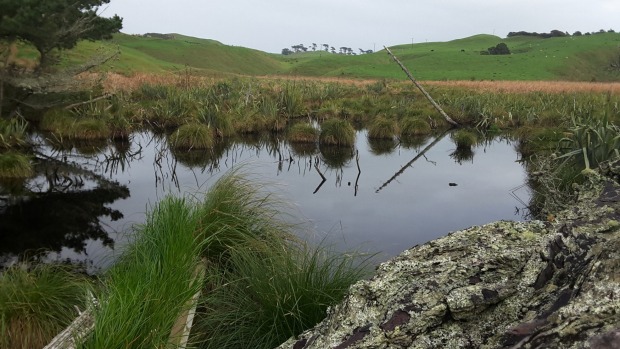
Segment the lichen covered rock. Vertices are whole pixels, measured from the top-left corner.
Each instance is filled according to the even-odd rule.
[[[279,349],[377,348],[620,348],[620,215],[620,189],[615,182],[591,174],[589,182],[582,187],[579,200],[570,210],[557,214],[555,222],[497,222],[460,231],[411,249],[379,266],[375,277],[354,284],[343,302],[329,309],[327,317],[313,329],[281,345]]]

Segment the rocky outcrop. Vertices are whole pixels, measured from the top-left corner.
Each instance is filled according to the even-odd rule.
[[[579,201],[571,209],[557,215],[553,222],[498,222],[451,233],[444,237],[406,251],[397,257],[379,266],[375,277],[354,284],[343,302],[329,309],[326,319],[314,328],[281,345],[279,349],[375,348],[620,348],[620,189],[616,183],[592,174],[582,188]]]

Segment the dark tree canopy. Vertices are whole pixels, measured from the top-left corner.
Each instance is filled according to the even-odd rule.
[[[116,15],[110,18],[100,17],[97,12],[98,7],[109,2],[111,0],[0,0],[0,40],[10,41],[21,40],[32,44],[40,53],[40,66],[48,64],[49,53],[55,49],[72,49],[80,39],[91,40],[108,39],[122,28],[122,18]]]

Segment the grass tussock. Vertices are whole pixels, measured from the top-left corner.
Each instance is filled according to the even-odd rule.
[[[477,135],[473,132],[465,129],[461,129],[453,133],[452,136],[453,140],[457,147],[457,149],[471,149],[472,146],[476,144],[477,140]]]
[[[29,267],[25,265],[14,265],[0,273],[0,347],[6,349],[21,349],[42,348],[55,336],[67,326],[78,315],[75,306],[84,309],[89,283],[85,278],[75,273],[66,267],[55,265],[38,265]]]
[[[407,117],[400,120],[400,125],[401,135],[404,137],[410,137],[415,136],[426,135],[431,133],[431,127],[427,121],[420,118],[412,117]]]
[[[79,348],[167,348],[173,324],[187,305],[188,301],[201,287],[194,279],[194,273],[199,262],[199,246],[194,235],[197,225],[197,219],[193,206],[185,199],[167,197],[148,215],[146,223],[135,232],[135,239],[117,262],[104,276],[104,291],[98,295],[100,305],[95,312],[95,326],[92,333]]]
[[[321,132],[319,138],[319,142],[322,144],[344,146],[353,146],[356,138],[356,133],[354,128],[348,121],[340,119],[329,119],[322,123],[321,128]]]
[[[25,178],[31,177],[34,173],[33,167],[28,156],[12,151],[0,154],[0,178],[6,178],[10,179]]]
[[[207,125],[194,123],[192,124],[187,124],[180,127],[169,137],[170,146],[177,149],[212,149],[215,141],[212,129]]]
[[[400,131],[398,125],[394,120],[383,117],[378,117],[369,124],[368,129],[368,137],[378,139],[392,139],[398,135]]]
[[[287,138],[289,142],[298,143],[314,143],[318,141],[320,131],[313,126],[309,123],[298,123],[290,127],[288,133]]]
[[[0,149],[5,148],[3,149],[18,147],[26,144],[27,140],[27,135],[28,123],[26,120],[19,118],[14,118],[9,120],[0,119]]]
[[[289,244],[286,249],[272,250],[266,255],[258,252],[250,245],[245,248],[235,248],[229,257],[229,268],[220,270],[212,270],[207,277],[211,288],[204,293],[201,305],[205,312],[198,323],[197,332],[205,335],[199,348],[274,348],[288,339],[315,325],[326,316],[327,307],[341,301],[350,285],[364,276],[365,264],[355,264],[360,261],[353,256],[338,254],[324,246],[312,247],[301,244]]]

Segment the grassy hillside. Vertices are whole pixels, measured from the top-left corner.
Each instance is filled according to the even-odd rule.
[[[478,35],[453,41],[401,45],[390,48],[412,72],[416,78],[423,80],[566,80],[597,81],[620,80],[620,74],[610,72],[607,68],[610,62],[620,54],[620,33],[602,33],[588,36],[552,38],[521,37],[501,38],[490,35]],[[189,66],[193,71],[209,74],[274,75],[292,75],[326,77],[369,78],[387,78],[404,79],[404,75],[383,50],[370,54],[355,56],[347,56],[322,52],[310,52],[283,56],[240,47],[228,46],[213,40],[200,39],[174,34],[172,39],[134,36],[119,34],[110,42],[103,44],[109,47],[117,44],[122,53],[120,58],[104,68],[122,73],[179,71]],[[85,42],[69,55],[69,60],[82,60],[95,52],[102,44]],[[512,55],[481,55],[480,52],[501,42],[507,43]]]

